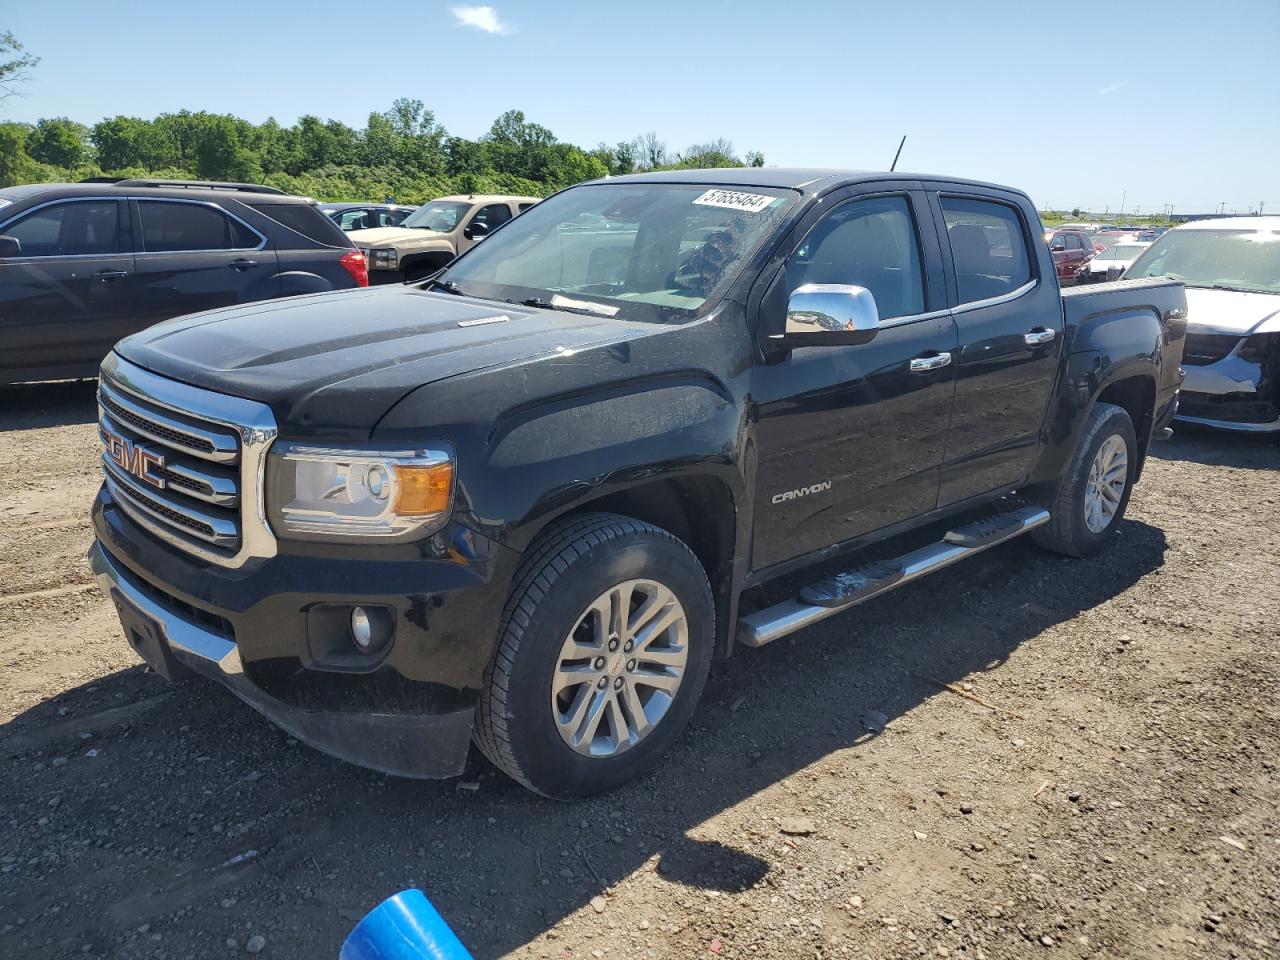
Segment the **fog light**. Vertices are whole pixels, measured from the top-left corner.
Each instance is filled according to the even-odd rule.
[[[363,607],[357,606],[352,609],[350,620],[350,625],[352,637],[357,646],[364,650],[369,648],[373,639],[373,624],[367,611]]]

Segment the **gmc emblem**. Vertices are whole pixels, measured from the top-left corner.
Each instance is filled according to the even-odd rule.
[[[111,460],[124,470],[157,489],[166,489],[165,477],[151,473],[151,467],[163,468],[165,464],[164,457],[125,437],[120,436],[103,427],[107,453]]]

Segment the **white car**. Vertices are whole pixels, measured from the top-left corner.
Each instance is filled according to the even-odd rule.
[[[1189,321],[1182,363],[1187,372],[1180,396],[1178,416],[1181,420],[1239,431],[1280,433],[1280,216],[1212,219],[1190,223],[1169,231],[1153,243],[1124,274],[1128,279],[1163,275],[1185,282]]]
[[[1124,273],[1152,243],[1131,240],[1122,240],[1097,253],[1082,267],[1078,276],[1079,282],[1088,283],[1119,279]]]

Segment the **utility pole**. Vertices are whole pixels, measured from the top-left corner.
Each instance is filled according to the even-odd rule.
[[[1127,196],[1127,190],[1122,192],[1122,199],[1118,215],[1123,217],[1124,213],[1124,209],[1125,199]]]

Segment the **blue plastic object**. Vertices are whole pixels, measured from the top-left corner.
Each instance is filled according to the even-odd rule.
[[[409,889],[391,896],[367,914],[352,931],[341,948],[339,960],[473,960],[472,956],[436,910],[421,890]]]

